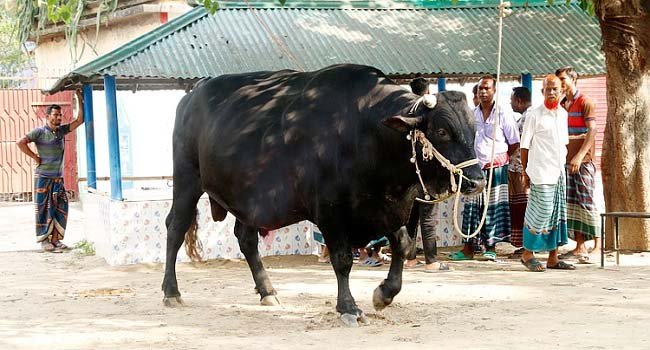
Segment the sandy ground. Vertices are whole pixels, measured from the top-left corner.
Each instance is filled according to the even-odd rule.
[[[351,278],[352,293],[371,321],[370,325],[352,329],[343,327],[334,308],[336,301],[336,281],[330,266],[316,263],[316,256],[269,257],[264,260],[283,305],[276,307],[260,307],[246,263],[239,261],[213,261],[197,264],[178,264],[179,285],[187,306],[175,309],[163,308],[161,301],[162,264],[144,264],[110,268],[100,257],[81,255],[74,251],[58,254],[8,249],[33,238],[29,219],[18,219],[22,211],[0,204],[1,240],[17,242],[0,246],[0,349],[258,349],[330,349],[344,348],[399,349],[460,347],[474,349],[512,348],[613,349],[650,349],[650,334],[646,331],[650,317],[650,256],[642,254],[624,255],[618,268],[610,261],[604,271],[593,265],[579,265],[577,271],[528,272],[516,261],[452,263],[456,271],[431,274],[409,269],[404,275],[404,287],[391,306],[381,312],[375,312],[371,305],[372,291],[386,275],[388,267],[372,268],[354,266]],[[81,228],[77,218],[70,228]]]

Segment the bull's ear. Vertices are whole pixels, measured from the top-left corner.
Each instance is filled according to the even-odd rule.
[[[386,118],[382,121],[384,125],[388,126],[390,128],[400,132],[408,132],[413,129],[422,122],[423,118],[421,117],[406,117],[398,115],[399,116],[395,116]]]

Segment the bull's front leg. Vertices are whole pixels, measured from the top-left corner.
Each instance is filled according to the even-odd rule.
[[[409,236],[405,227],[402,227],[392,235],[388,235],[392,252],[391,263],[388,275],[375,290],[373,294],[373,304],[375,309],[379,311],[383,309],[387,306],[392,303],[394,297],[400,292],[402,284],[402,275],[405,258],[411,249],[415,249],[414,241]]]
[[[330,254],[330,260],[334,270],[337,279],[338,289],[338,293],[336,309],[341,315],[341,319],[344,324],[349,327],[357,327],[359,323],[366,324],[368,323],[367,319],[360,308],[358,308],[349,288],[349,276],[353,262],[353,256],[351,246],[345,237],[337,237],[328,239],[327,235],[325,238]]]

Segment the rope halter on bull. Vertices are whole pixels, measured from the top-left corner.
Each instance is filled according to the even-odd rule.
[[[469,239],[475,237],[480,231],[485,221],[491,193],[491,186],[493,175],[493,167],[490,167],[488,179],[486,186],[482,192],[484,200],[483,211],[480,222],[475,231],[470,234],[465,234],[460,228],[458,224],[458,208],[460,200],[460,191],[462,184],[463,178],[469,179],[463,175],[462,168],[470,166],[478,163],[478,159],[471,159],[461,163],[454,165],[437,151],[426,137],[420,130],[414,129],[407,135],[407,139],[411,141],[412,151],[412,156],[410,160],[415,166],[417,175],[424,194],[425,199],[417,198],[415,199],[420,202],[430,204],[441,202],[455,196],[452,214],[454,231],[464,238]],[[416,143],[420,143],[422,146],[423,161],[428,161],[435,157],[450,173],[451,194],[440,198],[432,199],[423,181],[417,160],[416,153]],[[499,12],[497,62],[497,73],[496,77],[495,88],[499,86],[500,77],[503,29],[503,18],[512,14],[511,5],[509,1],[505,2],[501,0],[498,8]],[[410,112],[415,111],[420,103],[424,103],[426,107],[433,108],[436,102],[434,95],[426,95],[417,100]],[[500,126],[499,95],[497,91],[495,102],[495,126],[493,130],[492,140],[496,140],[496,131]],[[494,163],[495,153],[495,143],[492,142],[490,165]],[[459,181],[456,185],[455,175],[459,175]]]

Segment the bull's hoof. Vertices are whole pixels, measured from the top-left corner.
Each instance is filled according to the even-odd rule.
[[[164,297],[163,299],[163,303],[165,307],[170,307],[172,308],[177,307],[181,307],[186,306],[184,302],[180,296],[175,296],[177,297]]]
[[[260,304],[264,306],[279,306],[280,304],[280,302],[276,295],[267,295],[260,300]]]
[[[393,298],[386,298],[383,294],[380,287],[378,287],[374,290],[373,297],[373,304],[374,308],[378,311],[382,310],[387,306],[391,304],[393,300]]]
[[[370,323],[368,319],[363,312],[361,312],[357,315],[358,314],[350,314],[346,313],[341,315],[341,320],[347,328],[348,327],[358,327],[361,325],[367,325]]]

